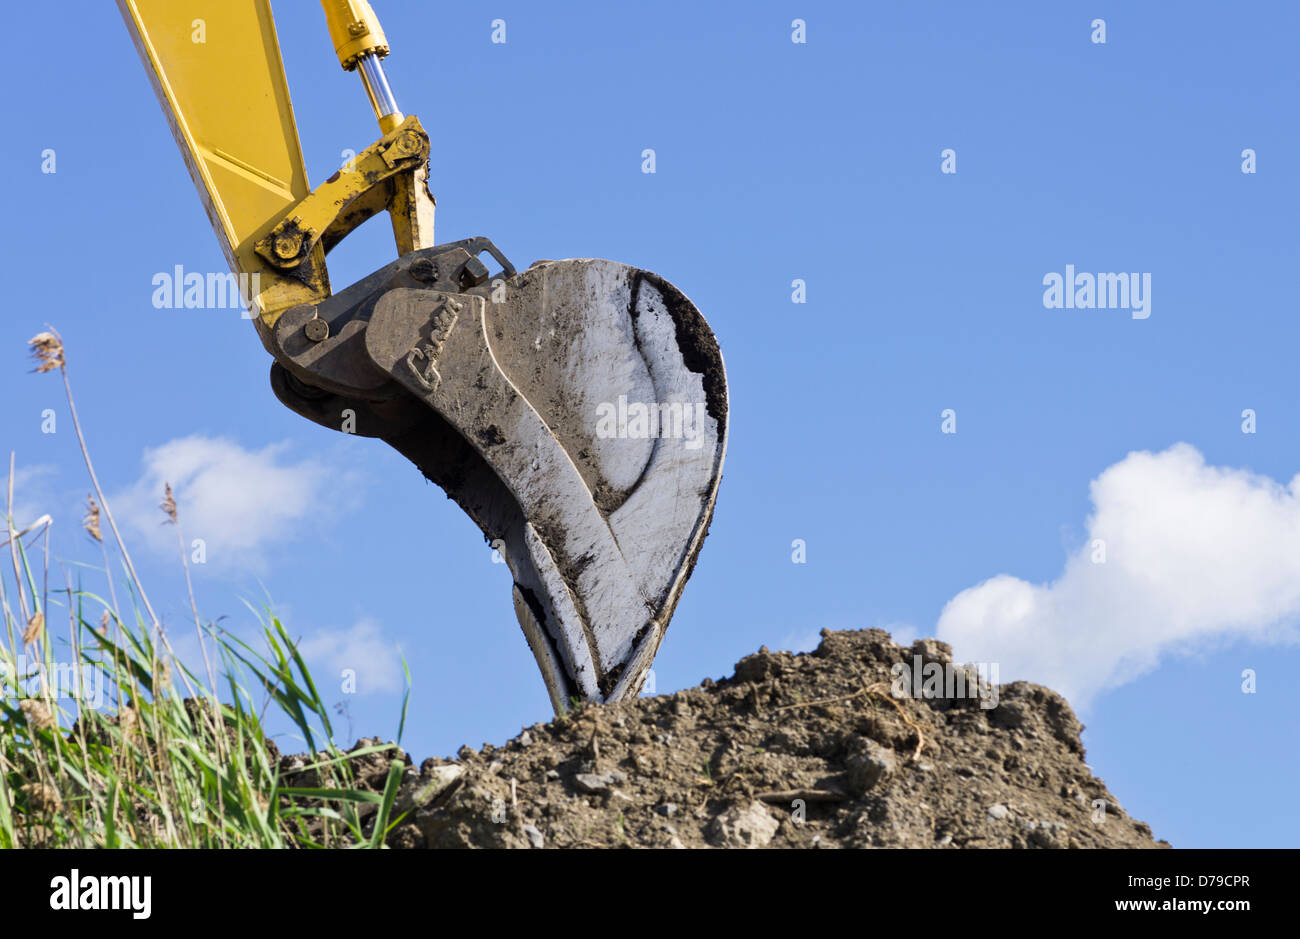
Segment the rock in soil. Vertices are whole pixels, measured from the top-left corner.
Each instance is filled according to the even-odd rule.
[[[388,840],[392,847],[564,848],[569,847],[741,848],[844,847],[1161,848],[1146,824],[1130,817],[1085,763],[1080,724],[1066,700],[1047,688],[1021,681],[992,688],[965,669],[953,669],[951,647],[930,638],[902,648],[881,630],[823,632],[819,648],[805,655],[762,650],[737,662],[733,677],[676,693],[607,706],[586,706],[560,719],[532,726],[502,747],[461,748],[455,760],[427,760],[403,785],[401,804],[408,814]],[[899,682],[900,670],[919,667],[970,678],[964,683]],[[382,789],[384,774],[376,771],[365,777]]]

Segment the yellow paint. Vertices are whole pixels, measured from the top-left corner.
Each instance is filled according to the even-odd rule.
[[[256,255],[254,247],[310,190],[269,0],[117,0],[233,271],[260,274],[261,292],[254,300],[254,313],[266,317],[292,305],[319,299],[316,292],[269,269]]]
[[[358,56],[374,53],[382,58],[389,54],[389,48],[385,35],[375,14],[366,0],[322,0],[330,35],[341,66],[346,70],[350,71],[356,68]]]
[[[434,203],[427,190],[428,139],[416,118],[393,114],[380,121],[385,137],[365,151],[353,169],[341,171],[312,192],[308,181],[269,0],[117,0],[233,272],[253,275],[260,289],[252,299],[253,312],[263,333],[292,305],[321,302],[331,295],[323,245],[334,244],[377,210],[390,212],[399,255],[432,245]],[[344,67],[355,67],[357,55],[387,55],[387,41],[372,10],[364,0],[322,0],[335,48]],[[300,256],[296,250],[305,238],[309,248]],[[288,230],[278,228],[288,218],[294,226]],[[393,164],[403,157],[406,163],[400,170]]]

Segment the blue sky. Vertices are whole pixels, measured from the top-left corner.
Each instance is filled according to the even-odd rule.
[[[1066,690],[1083,717],[1089,762],[1130,811],[1178,847],[1298,845],[1296,703],[1284,690],[1300,666],[1300,511],[1291,481],[1300,470],[1294,208],[1300,195],[1294,4],[900,3],[376,3],[394,50],[386,65],[399,102],[431,130],[439,242],[487,234],[522,268],[536,258],[605,257],[661,272],[692,298],[713,325],[727,363],[732,402],[729,453],[712,531],[654,666],[659,692],[722,676],[757,646],[809,648],[819,629],[882,626],[907,639],[939,633],[964,660],[999,663],[1002,681],[1025,678]],[[306,423],[274,400],[253,325],[231,310],[157,310],[151,303],[156,272],[224,270],[222,256],[116,9],[88,4],[15,6],[10,31],[49,39],[14,49],[11,72],[31,79],[2,102],[10,208],[4,243],[8,310],[0,320],[0,446],[18,455],[21,512],[53,514],[60,559],[96,559],[78,524],[87,483],[56,379],[29,374],[24,342],[48,321],[63,332],[90,446],[162,616],[182,632],[188,607],[173,540],[155,510],[164,478],[177,485],[186,537],[207,537],[208,561],[193,572],[201,611],[238,632],[253,625],[240,600],[267,595],[326,676],[346,662],[360,670],[360,693],[347,697],[354,736],[396,732],[402,649],[415,681],[405,745],[418,758],[503,740],[550,713],[544,689],[512,613],[509,577],[468,519],[394,450]],[[278,4],[277,22],[312,183],[378,136],[357,78],[339,71],[316,3]],[[1076,270],[1150,274],[1149,318],[1121,309],[1046,309],[1043,278]],[[387,221],[375,220],[330,256],[333,283],[346,285],[394,257]],[[791,42],[793,19],[807,21],[807,43]],[[656,174],[641,173],[643,149],[656,150]],[[495,18],[507,22],[507,43],[490,42]],[[55,409],[57,432],[41,433],[44,409]],[[1242,173],[1244,149],[1256,151],[1257,173]],[[957,172],[941,173],[941,152],[952,148]],[[791,563],[794,540],[806,542],[807,563]],[[940,430],[945,408],[956,412],[956,434]],[[1091,42],[1097,17],[1106,19],[1106,44]],[[1256,693],[1241,692],[1244,669],[1256,672]],[[805,281],[807,303],[792,303],[794,280]],[[1095,539],[1106,541],[1106,563],[1092,563]]]

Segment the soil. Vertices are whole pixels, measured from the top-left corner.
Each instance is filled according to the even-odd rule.
[[[899,688],[898,668],[951,669],[951,649],[933,638],[900,647],[882,630],[823,632],[819,648],[806,655],[760,650],[738,662],[732,677],[678,692],[614,705],[586,706],[562,718],[530,727],[501,747],[462,748],[454,759],[432,759],[408,768],[396,806],[406,817],[387,839],[394,848],[685,847],[1163,848],[1146,824],[1130,817],[1084,761],[1080,724],[1064,697],[1025,681],[993,687],[976,680],[946,688],[929,681]],[[381,789],[392,753],[358,757],[363,785]]]

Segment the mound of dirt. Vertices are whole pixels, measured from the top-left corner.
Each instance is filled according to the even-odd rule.
[[[407,769],[397,806],[408,818],[389,837],[390,846],[407,848],[488,847],[1008,847],[1162,847],[1146,824],[1131,818],[1085,763],[1080,724],[1066,701],[1048,688],[1021,682],[992,687],[964,668],[954,668],[949,645],[929,639],[901,648],[882,630],[824,632],[817,651],[800,655],[763,649],[737,663],[733,677],[676,693],[607,706],[589,706],[549,723],[533,725],[502,747],[462,748],[454,760],[431,759]],[[358,775],[381,788],[391,754],[373,754]]]

